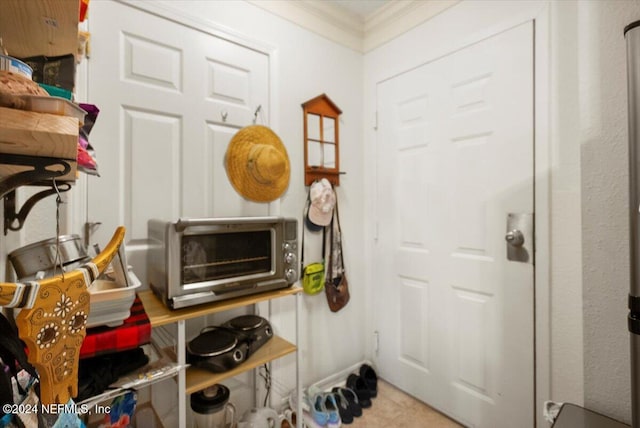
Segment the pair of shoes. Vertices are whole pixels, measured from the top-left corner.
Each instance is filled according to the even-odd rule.
[[[322,427],[331,428],[340,428],[341,424],[340,416],[336,399],[333,393],[316,393],[313,397],[311,404],[311,415],[316,424]]]
[[[359,370],[359,374],[350,374],[347,379],[346,386],[355,392],[362,408],[368,408],[372,406],[371,399],[377,397],[377,375],[374,369],[369,364],[363,364]]]
[[[339,414],[338,407],[334,393],[326,393],[323,398],[324,406],[325,411],[327,411],[329,415],[329,419],[327,424],[327,428],[341,428],[342,422]]]
[[[361,378],[363,378],[367,387],[368,388],[372,398],[375,398],[377,395],[377,383],[378,379],[377,374],[371,366],[367,364],[363,364],[360,368],[359,372]]]
[[[335,395],[340,417],[343,424],[351,424],[355,417],[360,417],[362,414],[362,407],[361,407],[356,394],[353,390],[346,388],[335,387],[331,390]]]
[[[364,380],[359,376],[355,374],[350,374],[347,378],[346,383],[346,387],[354,391],[361,407],[363,409],[369,408],[372,405],[370,392],[366,385]]]

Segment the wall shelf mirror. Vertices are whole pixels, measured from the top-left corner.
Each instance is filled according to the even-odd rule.
[[[305,185],[309,186],[316,180],[326,178],[335,186],[339,186],[339,117],[342,112],[329,98],[325,93],[302,104],[304,125],[304,143]]]

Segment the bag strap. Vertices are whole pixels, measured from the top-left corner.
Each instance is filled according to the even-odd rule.
[[[14,404],[13,394],[13,390],[9,368],[10,367],[3,363],[0,366],[0,404],[4,405],[7,404]],[[3,410],[1,414],[4,416],[7,412]]]
[[[17,374],[18,370],[15,364],[16,360],[20,367],[29,373],[34,378],[38,378],[35,368],[28,362],[23,342],[19,338],[17,332],[2,313],[0,312],[0,336],[0,358],[9,368],[14,378]]]
[[[327,227],[324,227],[323,227],[322,250],[323,257],[326,262],[325,269],[325,282],[327,282],[331,279],[333,279],[331,275],[332,273],[332,252],[332,233],[329,235],[325,232],[328,226],[332,231],[333,223],[333,216],[331,222]],[[327,247],[327,239],[329,239],[329,243]]]
[[[306,228],[305,221],[310,205],[310,190],[309,190],[303,211],[302,222],[301,220],[302,228],[301,253],[300,262],[300,275],[304,274],[304,262],[305,240],[305,230]]]
[[[343,256],[344,252],[342,246],[342,232],[340,224],[338,208],[338,203],[337,192],[336,195],[336,200],[334,213],[333,218],[336,222],[337,233],[338,237],[337,240],[337,244],[340,248],[339,249],[340,259],[340,263],[343,273],[345,269],[344,262],[344,258]]]
[[[2,313],[0,311],[0,344],[0,357],[12,375],[16,380],[16,384],[21,395],[28,393],[22,387],[17,378],[18,369],[16,363],[32,377],[31,384],[27,389],[31,388],[35,394],[39,397],[39,382],[33,382],[39,378],[34,366],[28,362],[24,344],[20,339],[17,332]],[[12,386],[9,378],[4,376],[2,388],[2,398],[3,404],[12,403],[13,399]],[[38,428],[45,428],[46,424],[42,414],[38,410],[37,415],[37,422]],[[8,379],[9,384],[5,383]]]
[[[331,218],[331,235],[329,243],[331,247],[329,255],[331,259],[331,270],[329,275],[332,280],[340,277],[344,272],[344,258],[342,244],[342,230],[340,227],[340,216],[338,212],[338,196],[336,193],[336,203],[333,209],[333,215]]]
[[[340,225],[338,209],[338,199],[337,194],[334,189],[336,197],[331,223],[326,227],[329,228],[329,233],[323,235],[323,253],[327,261],[326,278],[328,280],[333,280],[340,276],[344,271],[344,261],[342,243],[342,233]],[[336,251],[339,257],[339,258],[333,257]]]

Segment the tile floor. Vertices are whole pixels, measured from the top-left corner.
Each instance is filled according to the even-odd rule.
[[[353,423],[343,427],[356,428],[421,428],[425,427],[434,428],[456,428],[462,426],[430,407],[381,380],[378,381],[378,395],[373,401],[372,407],[365,410],[363,416],[355,419]]]

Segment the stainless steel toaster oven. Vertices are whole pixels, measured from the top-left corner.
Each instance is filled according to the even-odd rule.
[[[153,219],[148,221],[149,248],[147,258],[149,283],[152,289],[169,307],[174,309],[277,289],[289,287],[298,279],[297,264],[297,220],[279,217],[237,217],[233,218],[185,218],[172,222]]]

